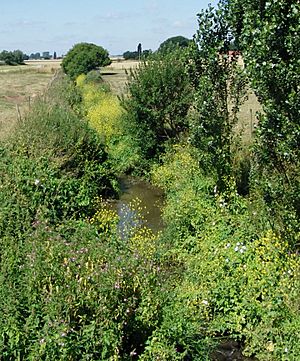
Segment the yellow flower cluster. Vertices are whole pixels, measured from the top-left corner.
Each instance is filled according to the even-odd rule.
[[[157,247],[156,246],[157,235],[154,234],[151,229],[150,229],[146,227],[141,227],[136,230],[136,231],[132,237],[131,236],[130,242],[132,249],[138,252],[141,257],[145,259],[153,259],[153,255],[155,252]]]
[[[97,211],[93,217],[89,220],[91,224],[95,224],[97,227],[100,234],[105,235],[113,233],[111,232],[115,233],[116,231],[119,220],[119,218],[116,211],[112,209],[109,208],[109,206],[102,203],[99,210]]]
[[[88,109],[87,113],[87,117],[89,120],[92,127],[101,135],[106,139],[110,139],[114,135],[120,135],[120,129],[119,120],[123,113],[122,109],[117,98],[113,95],[109,93],[105,93],[102,97],[99,103]]]
[[[199,171],[199,167],[197,163],[196,159],[191,153],[192,151],[189,146],[183,146],[178,144],[173,146],[173,152],[169,154],[165,160],[162,165],[154,169],[152,173],[152,179],[155,184],[167,190],[179,187],[180,189],[182,186],[182,184],[194,177]]]
[[[96,84],[86,82],[86,75],[80,75],[76,81],[77,86],[82,90],[83,105],[87,118],[92,126],[104,139],[109,140],[114,135],[118,135],[121,133],[120,126],[120,119],[124,112],[117,97],[111,93],[104,90]]]
[[[265,237],[258,239],[253,243],[253,247],[255,251],[256,256],[261,260],[261,263],[265,265],[269,263],[278,262],[281,256],[287,253],[288,244],[280,239],[278,236],[271,231],[268,231]]]

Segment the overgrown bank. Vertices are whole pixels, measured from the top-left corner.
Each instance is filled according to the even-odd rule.
[[[62,77],[52,88],[45,101],[37,104],[25,123],[20,125],[8,144],[2,146],[0,222],[1,246],[0,308],[1,356],[6,360],[213,360],[214,351],[223,340],[235,339],[245,354],[263,360],[297,360],[299,355],[300,296],[299,229],[299,168],[297,126],[298,95],[294,92],[298,74],[293,71],[298,54],[277,51],[272,63],[277,70],[275,79],[286,86],[287,103],[273,92],[271,73],[256,72],[250,65],[256,61],[264,68],[269,62],[269,52],[247,52],[246,71],[240,68],[235,55],[229,57],[228,49],[235,36],[246,48],[253,40],[246,31],[265,32],[270,21],[286,21],[278,2],[266,5],[265,13],[251,4],[235,1],[233,8],[208,9],[199,15],[199,31],[190,47],[150,58],[131,74],[126,97],[119,102],[95,72],[77,78],[76,86]],[[163,211],[165,230],[157,236],[138,222],[121,233],[118,215],[106,206],[103,198],[117,191],[116,175],[123,172],[144,174],[165,191],[166,203]],[[243,100],[245,87],[252,83],[264,107],[255,141],[250,147],[242,143],[235,130],[238,109]],[[233,9],[240,16],[237,28],[231,21]],[[271,38],[264,33],[259,39],[267,48]],[[259,15],[260,22],[251,22],[253,14]],[[287,106],[292,98],[294,102],[291,109]]]

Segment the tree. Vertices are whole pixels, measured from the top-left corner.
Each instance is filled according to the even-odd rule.
[[[230,0],[229,4],[230,16],[235,37],[242,52],[247,72],[255,92],[263,108],[263,113],[259,114],[258,135],[255,149],[256,159],[256,183],[260,184],[261,190],[267,207],[271,213],[272,221],[277,217],[280,232],[286,231],[286,235],[291,236],[291,242],[299,243],[300,217],[300,181],[299,177],[300,155],[300,124],[299,120],[300,108],[300,93],[299,89],[300,79],[299,65],[300,53],[300,24],[299,20],[300,4],[297,0],[285,1],[287,0],[265,1]],[[292,236],[293,230],[296,236]]]
[[[94,44],[88,43],[78,43],[67,53],[62,62],[62,67],[65,73],[70,76],[71,79],[75,80],[78,75],[82,74],[86,74],[90,71],[102,66],[106,66],[111,63],[108,52],[103,48]]]
[[[42,58],[46,60],[49,60],[51,58],[50,53],[49,51],[44,51],[42,54]]]
[[[279,172],[284,174],[285,163],[299,159],[300,139],[299,115],[300,107],[300,94],[299,90],[300,78],[299,66],[300,50],[300,40],[299,36],[300,26],[299,18],[300,10],[300,2],[295,0],[289,1],[280,0],[272,1],[261,0],[258,2],[254,2],[242,0],[232,0],[230,9],[235,35],[242,50],[247,71],[252,82],[252,86],[264,108],[264,115],[260,115],[259,135],[261,150],[260,161],[266,164],[272,164]]]
[[[133,60],[138,60],[142,58],[144,58],[144,59],[148,57],[152,54],[152,52],[149,48],[149,50],[143,50],[141,54],[140,55],[138,51],[127,51],[123,53],[123,58],[126,60],[132,59]]]
[[[177,36],[169,38],[159,45],[158,52],[162,53],[166,53],[171,51],[179,47],[179,48],[183,48],[188,47],[188,46],[191,42],[192,41],[182,36]]]
[[[0,60],[4,62],[5,64],[9,65],[24,64],[24,60],[26,60],[27,55],[25,54],[20,50],[8,51],[5,50],[0,53]]]
[[[139,43],[137,49],[139,61],[141,59],[142,53],[142,45],[143,44]]]
[[[129,96],[123,100],[123,106],[128,112],[128,125],[141,148],[145,159],[150,159],[156,156],[159,150],[163,148],[165,142],[175,138],[178,140],[180,134],[187,129],[187,122],[186,118],[192,101],[192,94],[190,84],[185,70],[186,64],[186,57],[183,53],[182,48],[163,56],[159,54],[142,63],[137,70],[131,72],[128,87]]]
[[[198,17],[199,28],[194,38],[194,43],[190,51],[189,73],[196,92],[193,115],[190,122],[190,136],[192,143],[200,150],[203,169],[216,170],[218,179],[218,185],[221,190],[225,190],[228,184],[228,180],[231,175],[232,165],[232,158],[231,147],[233,139],[233,128],[237,121],[237,114],[245,93],[245,80],[241,69],[238,65],[238,55],[229,56],[229,51],[233,39],[228,21],[227,8],[224,4],[220,3],[219,8],[215,9],[211,6],[201,12]]]
[[[56,51],[54,51],[53,58],[54,60],[57,59],[57,55]]]

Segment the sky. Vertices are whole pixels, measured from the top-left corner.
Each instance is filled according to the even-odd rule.
[[[197,14],[210,3],[214,4],[217,1],[201,0],[103,0],[53,0],[49,1],[41,0],[0,0],[2,4],[0,6],[0,50],[14,50],[19,49],[28,54],[38,52],[49,51],[52,55],[55,50],[59,56],[64,54],[75,44],[79,42],[88,42],[100,45],[109,51],[110,55],[119,55],[128,50],[132,51],[136,50],[138,43],[142,43],[143,50],[148,49],[156,50],[163,41],[170,37],[180,35],[191,38],[197,29]]]

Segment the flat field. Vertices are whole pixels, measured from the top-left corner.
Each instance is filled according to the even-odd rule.
[[[111,89],[115,94],[120,95],[124,93],[126,85],[128,78],[127,72],[138,67],[140,61],[130,60],[124,60],[118,59],[112,61],[112,64],[106,67],[101,69],[101,74],[104,80],[105,81],[110,84]]]
[[[112,64],[109,66],[101,69],[101,74],[104,80],[109,83],[112,90],[115,94],[120,95],[124,94],[128,77],[127,73],[132,69],[136,69],[139,65],[139,61],[130,60],[126,61],[119,59],[113,60]],[[252,136],[258,121],[256,115],[257,112],[261,110],[261,107],[254,93],[250,89],[248,92],[247,99],[240,109],[239,116],[238,114],[239,121],[236,127],[236,133],[242,133],[242,137],[243,141],[247,142],[251,142]]]
[[[0,66],[0,139],[5,137],[9,133],[20,116],[22,118],[30,106],[31,102],[43,92],[58,69],[60,69],[61,60],[34,60],[26,62],[26,65],[20,66]],[[105,82],[110,84],[112,91],[118,95],[124,94],[129,71],[138,67],[139,61],[125,61],[121,59],[113,59],[112,64],[109,66],[101,69],[101,73]],[[248,99],[241,108],[239,115],[239,122],[236,128],[238,132],[242,132],[245,141],[251,141],[252,133],[257,123],[256,114],[261,108],[254,93],[249,90]]]
[[[32,101],[43,92],[49,82],[53,77],[60,65],[60,61],[31,61],[26,63],[26,65],[18,66],[0,66],[0,139],[6,137],[12,129],[20,117],[22,118],[28,109]]]

